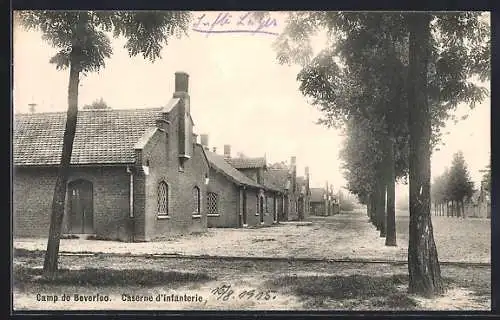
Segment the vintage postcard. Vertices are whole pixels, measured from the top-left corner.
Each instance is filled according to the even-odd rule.
[[[14,311],[97,310],[237,310],[368,311],[491,310],[490,40],[489,12],[458,12],[208,11],[13,11],[13,124],[12,299]]]

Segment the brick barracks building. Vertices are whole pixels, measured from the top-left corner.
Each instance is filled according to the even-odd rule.
[[[167,105],[161,108],[141,109],[91,109],[79,111],[68,182],[63,227],[63,234],[92,235],[114,240],[131,241],[151,241],[175,234],[204,231],[208,227],[241,227],[272,224],[280,221],[305,219],[309,213],[309,173],[307,167],[305,177],[297,177],[294,156],[289,167],[277,169],[267,167],[266,158],[231,158],[229,146],[225,145],[224,156],[208,150],[208,135],[202,135],[199,144],[195,135],[188,90],[188,74],[178,71],[175,75],[175,91]],[[52,199],[62,147],[66,112],[50,112],[46,113],[16,114],[14,121],[13,156],[14,164],[13,227],[14,237],[47,237],[49,229]]]

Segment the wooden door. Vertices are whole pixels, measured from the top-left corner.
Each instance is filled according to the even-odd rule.
[[[301,196],[298,201],[298,209],[297,207],[298,213],[298,218],[299,220],[303,220],[304,218],[304,200]]]
[[[79,180],[70,184],[69,188],[70,194],[70,229],[72,234],[90,234],[94,233],[93,208],[93,190],[91,181]]]
[[[243,190],[243,199],[242,203],[243,207],[242,214],[242,221],[243,225],[247,225],[247,194],[246,190]]]
[[[259,202],[259,207],[260,221],[261,223],[264,222],[264,198],[265,197],[261,196],[258,198],[260,199]]]

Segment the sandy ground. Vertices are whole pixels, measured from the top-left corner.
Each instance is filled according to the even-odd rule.
[[[221,259],[208,262],[201,259],[178,258],[156,259],[147,259],[143,257],[129,257],[109,256],[105,258],[93,257],[61,256],[60,267],[70,269],[93,268],[116,270],[143,268],[160,271],[204,272],[210,276],[210,280],[193,283],[177,284],[160,284],[149,287],[141,287],[136,285],[122,286],[97,287],[93,286],[43,285],[27,289],[14,286],[14,310],[347,310],[377,310],[377,300],[386,298],[387,293],[384,288],[374,290],[373,284],[366,284],[366,289],[358,288],[361,297],[324,298],[324,305],[318,307],[310,306],[319,296],[305,297],[287,287],[274,288],[269,286],[269,281],[285,276],[301,279],[316,277],[322,277],[321,285],[330,282],[337,278],[357,276],[381,277],[387,279],[396,275],[406,279],[407,270],[405,266],[393,266],[385,264],[341,263],[314,262],[234,261]],[[488,296],[490,271],[490,267],[464,267],[442,266],[442,276],[447,279],[459,279],[457,283],[449,285],[449,290],[442,296],[435,299],[427,299],[415,296],[409,297],[416,302],[415,310],[489,310],[491,301]],[[111,301],[103,302],[60,301],[62,294],[70,295],[107,295]],[[196,295],[203,298],[200,302],[178,302],[156,301],[156,297],[161,294]],[[13,263],[30,267],[40,267],[43,262],[43,257],[17,257]],[[152,296],[154,301],[148,302],[131,302],[122,300],[122,294]],[[233,293],[226,299],[213,293],[214,288],[229,285]],[[268,299],[244,296],[240,296],[244,291],[269,292]],[[37,294],[59,296],[59,302],[37,301]],[[404,296],[408,285],[404,284],[395,288],[397,294]],[[377,293],[363,296],[365,290],[375,291]],[[326,291],[327,295],[338,296],[338,293]],[[311,284],[305,284],[302,289],[307,289]],[[479,288],[483,293],[473,292]]]
[[[350,258],[386,260],[407,260],[408,226],[408,217],[404,213],[397,216],[398,247],[386,247],[384,238],[379,238],[379,232],[369,223],[365,212],[352,212],[329,217],[310,217],[311,225],[285,224],[265,228],[251,229],[209,229],[205,234],[185,235],[159,242],[135,243],[77,239],[62,239],[60,246],[60,252],[98,252],[141,255],[146,254],[163,254],[262,257],[341,259]],[[479,262],[490,263],[490,253],[491,233],[490,220],[482,219],[463,219],[448,217],[432,217],[434,235],[440,261]],[[45,250],[47,239],[14,239],[14,247],[30,250]]]

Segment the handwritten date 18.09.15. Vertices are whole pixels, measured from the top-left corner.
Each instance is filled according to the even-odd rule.
[[[253,289],[249,290],[243,290],[240,292],[235,292],[232,288],[231,290],[231,285],[224,285],[217,287],[210,292],[215,296],[216,296],[217,300],[227,301],[230,299],[241,299],[248,300],[252,299],[257,300],[272,300],[276,299],[276,292],[272,290],[268,290],[262,291]]]

